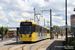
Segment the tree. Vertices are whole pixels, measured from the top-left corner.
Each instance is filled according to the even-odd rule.
[[[59,28],[61,30],[65,30],[63,28]]]
[[[9,31],[9,29],[7,28],[5,28],[5,34],[7,35]]]
[[[53,28],[55,31],[57,27],[59,30],[59,26],[55,25],[54,24]]]
[[[8,35],[9,29],[8,28],[5,28],[5,34],[7,39],[7,33]]]
[[[3,26],[3,35],[5,34],[5,30]],[[1,28],[0,26],[0,34],[2,34],[2,29],[1,31],[2,26]]]
[[[68,32],[71,32],[71,30],[72,29],[68,28]]]

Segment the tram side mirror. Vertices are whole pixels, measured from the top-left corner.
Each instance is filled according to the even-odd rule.
[[[19,27],[17,27],[17,30],[19,30]]]

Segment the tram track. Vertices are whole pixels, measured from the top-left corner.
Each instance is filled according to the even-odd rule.
[[[32,44],[28,44],[23,46],[22,46],[19,48],[14,49],[17,50],[21,50],[19,49],[23,50],[27,50],[26,47],[27,46],[31,45]]]
[[[37,43],[25,44],[19,44],[8,47],[1,49],[4,50],[37,50],[46,44],[50,42],[50,40],[44,40],[46,41],[35,42]]]
[[[35,50],[37,50],[43,46],[50,42],[51,41],[48,41],[35,48]]]
[[[24,48],[21,50],[37,50],[46,44],[50,42],[49,40],[47,41],[42,41],[32,44],[28,45]]]
[[[26,47],[26,46],[33,45],[31,44],[23,44],[19,45],[20,44],[16,45],[13,45],[15,46],[7,47],[0,50],[21,50],[19,49],[23,50],[27,50]]]
[[[21,45],[23,46],[27,44],[17,44],[19,45],[16,45],[8,47],[1,49],[2,50],[12,50],[12,48],[19,47],[21,47]],[[14,50],[15,50],[15,49],[14,48]]]
[[[3,48],[2,50],[5,50],[6,49],[6,50],[10,50],[10,48],[14,47],[13,47],[18,45],[10,46],[10,47]],[[7,49],[6,49],[7,48]]]
[[[37,43],[35,46],[35,44],[30,46],[29,50],[38,50],[38,49],[42,47],[40,46],[43,46],[51,41],[48,41],[38,46]],[[33,48],[31,47],[36,46],[38,47]]]

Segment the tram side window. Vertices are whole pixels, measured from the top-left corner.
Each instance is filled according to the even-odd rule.
[[[49,33],[49,30],[47,30],[47,33]]]
[[[46,30],[46,37],[47,35],[47,28]]]
[[[43,33],[44,31],[44,37],[45,35],[45,27],[44,29]]]
[[[32,33],[35,32],[34,27],[34,25],[31,26],[31,31]]]
[[[46,35],[46,27],[45,29],[45,37]]]
[[[46,30],[45,28],[45,32],[44,37],[46,34]]]
[[[41,27],[41,36],[43,36],[43,27]]]
[[[35,33],[35,25],[33,25],[33,30]]]
[[[38,26],[36,24],[35,29],[35,31],[38,32]]]
[[[45,34],[47,37],[47,28],[46,30],[46,34]]]
[[[42,28],[42,36],[44,36],[44,28]]]
[[[38,36],[40,36],[40,26],[38,24]]]
[[[40,27],[40,34],[42,31],[42,27]]]
[[[39,34],[37,35],[40,36],[39,29],[39,25],[36,25],[35,27],[35,31]]]
[[[42,35],[42,27],[41,25],[40,29],[41,37]]]

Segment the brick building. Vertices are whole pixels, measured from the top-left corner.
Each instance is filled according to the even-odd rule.
[[[75,14],[71,15],[71,32],[74,33],[75,29],[74,30],[75,26]]]
[[[13,35],[11,36],[16,36],[17,31],[14,29],[9,29],[8,36]]]

